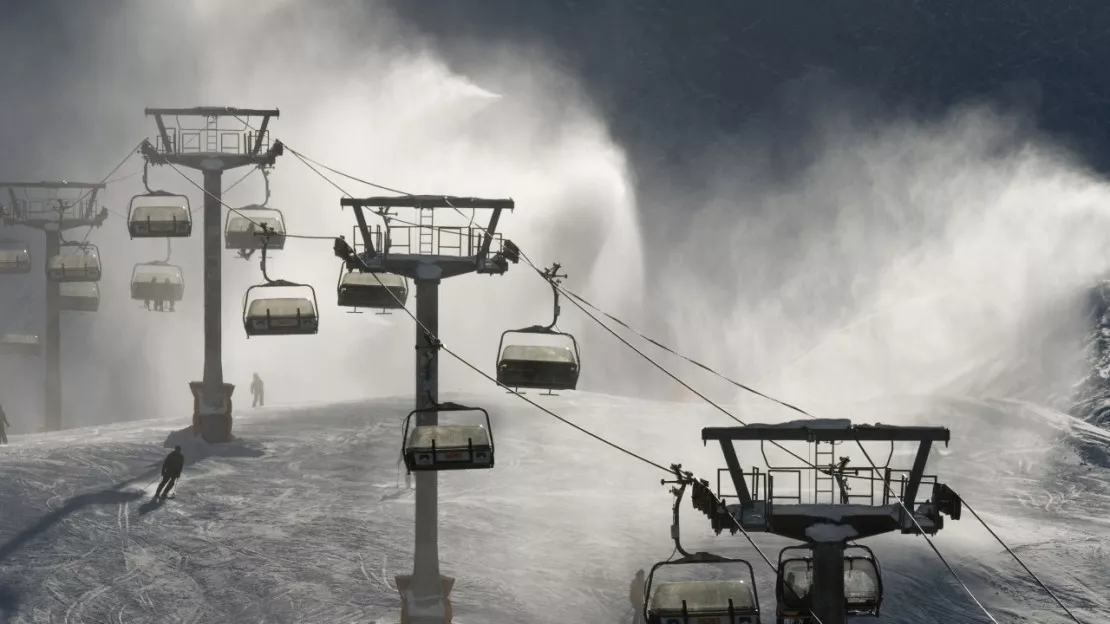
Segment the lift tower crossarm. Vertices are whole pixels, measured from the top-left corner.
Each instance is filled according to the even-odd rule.
[[[820,426],[821,421],[792,421],[778,425],[766,425],[756,424],[740,427],[717,427],[703,428],[702,435],[703,441],[716,440],[741,440],[754,441],[769,440],[792,441],[819,441],[823,442],[842,441],[913,441],[950,442],[950,431],[943,427],[879,425],[854,425],[847,427],[838,427]]]
[[[341,198],[340,206],[354,208],[359,231],[366,251],[351,258],[348,266],[364,272],[390,272],[416,279],[416,269],[434,258],[443,278],[474,272],[485,274],[503,274],[507,269],[508,260],[499,251],[491,255],[491,246],[497,236],[496,230],[502,210],[515,208],[515,200],[437,195],[404,195],[362,198]],[[423,211],[441,209],[488,209],[493,211],[486,228],[471,228],[464,235],[463,228],[438,228],[444,230],[458,230],[459,246],[450,249],[440,242],[438,254],[432,233],[428,233],[430,253],[408,247],[406,253],[392,252],[386,244],[389,232],[378,241],[368,225],[364,211],[365,207],[386,210],[393,208],[409,208]],[[429,224],[391,228],[397,230],[422,230],[429,227],[434,230]],[[474,237],[480,229],[481,241],[475,246]],[[457,254],[443,254],[448,249]]]

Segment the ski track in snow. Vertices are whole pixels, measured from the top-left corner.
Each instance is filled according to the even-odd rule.
[[[14,437],[0,452],[0,623],[295,623],[395,622],[400,603],[393,576],[411,572],[413,498],[397,468],[401,420],[408,410],[408,399],[384,399],[351,405],[269,408],[236,416],[237,443],[218,447],[208,457],[190,457],[176,499],[151,505],[165,438],[180,422],[150,421],[53,434]],[[451,596],[456,623],[629,622],[628,585],[635,571],[669,556],[670,494],[658,485],[663,473],[619,454],[510,397],[492,394],[451,398],[488,407],[493,418],[497,467],[487,471],[441,473],[440,550],[443,573],[458,578]],[[984,433],[1007,406],[961,405],[937,417],[953,428],[952,454],[935,460],[932,468],[953,484],[1080,616],[1091,622],[1110,621],[1109,568],[1104,545],[1110,532],[1108,470],[1045,460],[1055,448],[1042,434],[1016,430],[1002,441]],[[680,463],[706,478],[723,463],[718,450],[700,445],[700,427],[721,424],[721,416],[695,406],[578,393],[543,400],[560,414],[654,460]],[[885,536],[865,541],[881,557],[887,594],[878,623],[986,622],[920,537]],[[997,618],[1049,623],[1069,621],[966,511],[961,522],[950,522],[934,541]],[[714,536],[705,520],[683,506],[683,540],[688,550],[710,550],[749,559],[757,572],[762,606],[773,622],[773,574],[740,534]],[[772,560],[788,540],[760,534],[756,541]]]

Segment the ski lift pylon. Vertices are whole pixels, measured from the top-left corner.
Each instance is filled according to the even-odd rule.
[[[0,241],[0,275],[7,275],[26,274],[30,272],[31,268],[31,256],[29,246],[25,243],[14,241]]]
[[[95,312],[99,310],[100,296],[99,286],[97,282],[64,282],[59,284],[59,309],[64,311],[83,312]]]
[[[557,264],[541,272],[552,288],[554,299],[554,311],[551,323],[545,326],[537,325],[503,332],[499,341],[496,374],[497,381],[504,386],[516,389],[523,388],[547,390],[549,395],[555,390],[576,390],[580,369],[580,347],[573,335],[555,329],[560,312],[559,299],[559,280],[567,276],[557,274],[561,265]],[[548,345],[534,344],[524,341],[506,343],[506,337],[511,334],[526,336],[552,336],[569,343],[565,345]]]
[[[192,235],[192,219],[189,201],[186,196],[165,191],[152,191],[148,189],[147,193],[134,196],[130,202],[128,212],[128,227],[131,238],[185,238]]]
[[[812,547],[805,545],[784,547],[780,552],[776,584],[777,620],[780,624],[788,618],[803,618],[809,615],[812,606],[810,596],[813,584],[813,566]],[[883,584],[878,560],[870,548],[857,544],[845,546],[844,563],[844,590],[847,615],[855,617],[878,617],[883,597]]]
[[[386,272],[370,272],[348,271],[345,264],[341,267],[337,290],[337,305],[341,307],[362,308],[373,308],[385,310],[401,309],[406,305],[409,292],[408,281],[404,276]]]
[[[51,281],[62,282],[91,282],[100,281],[102,274],[101,262],[98,247],[90,243],[67,243],[60,246],[58,254],[49,259],[47,270],[48,277]]]
[[[671,467],[677,477],[677,481],[663,481],[680,486],[671,490],[675,497],[673,505],[671,533],[679,558],[660,562],[653,565],[648,575],[644,590],[643,616],[646,624],[690,624],[715,621],[733,624],[760,624],[760,608],[753,567],[747,560],[725,557],[705,552],[689,553],[683,547],[680,540],[679,517],[680,504],[686,488],[693,481],[691,473],[681,471],[681,465],[676,464]],[[727,564],[741,567],[744,572],[725,579],[672,581],[655,583],[655,575],[660,569],[670,566],[711,565]]]
[[[450,403],[446,403],[427,408],[412,410],[405,419],[402,440],[402,456],[409,472],[478,469],[488,469],[494,467],[494,444],[489,415],[485,409]],[[480,413],[486,424],[421,426],[412,424],[412,419],[422,414],[437,413],[441,416],[445,413],[460,413],[465,412]]]
[[[317,334],[319,329],[319,310],[315,290],[311,285],[297,283],[285,280],[274,280],[269,277],[266,270],[267,248],[271,234],[265,226],[263,230],[260,265],[265,282],[249,287],[243,295],[243,322],[248,337],[274,335],[310,335]],[[270,288],[292,288],[299,289],[307,295],[276,297],[258,296],[252,299],[251,294],[256,291],[263,292]]]

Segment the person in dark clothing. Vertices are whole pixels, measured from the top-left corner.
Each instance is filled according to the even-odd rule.
[[[175,485],[176,481],[181,475],[184,464],[184,457],[179,446],[175,446],[173,451],[167,456],[163,463],[161,474],[162,474],[162,480],[156,491],[154,498],[166,498]]]
[[[6,430],[10,425],[6,418],[6,415],[1,405],[0,408],[0,444],[7,444],[8,440]]]
[[[252,393],[253,397],[252,407],[264,407],[264,384],[260,377],[257,373],[254,373],[250,389]]]
[[[345,237],[342,235],[335,239],[333,249],[335,256],[345,261],[349,259],[354,253],[354,252],[350,245],[346,242]]]

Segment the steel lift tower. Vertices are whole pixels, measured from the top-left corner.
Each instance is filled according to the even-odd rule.
[[[849,542],[890,532],[932,535],[944,527],[942,513],[958,521],[963,504],[952,489],[923,473],[933,442],[949,443],[950,431],[942,427],[858,425],[842,420],[800,420],[780,424],[702,429],[703,442],[718,441],[728,467],[718,471],[717,498],[698,495],[708,487],[704,481],[695,483],[695,508],[709,516],[718,535],[722,529],[772,533],[807,543],[786,548],[779,556],[776,622],[811,623],[814,615],[823,624],[844,624],[847,617],[877,616],[882,597],[882,583],[877,562],[869,549]],[[734,441],[758,441],[766,461],[763,445],[787,440],[813,444],[810,466],[770,466],[767,471],[742,472]],[[895,442],[917,442],[916,458],[908,471],[889,468]],[[836,457],[835,446],[846,441],[866,454],[868,465],[848,468],[849,457]],[[876,465],[860,443],[886,442],[891,446],[884,465]],[[731,479],[738,501],[730,505],[720,493],[720,475],[726,471]],[[931,496],[920,496],[923,483],[931,486]],[[775,492],[779,481],[786,485]]]
[[[502,244],[496,230],[502,210],[514,208],[514,200],[412,195],[399,197],[343,198],[340,206],[353,206],[365,252],[347,256],[347,268],[367,273],[393,273],[414,280],[416,288],[416,365],[415,410],[430,410],[417,415],[416,427],[435,427],[438,423],[438,351],[439,285],[442,279],[472,273],[502,276],[508,269],[508,263],[520,260],[511,243]],[[402,622],[416,624],[448,624],[451,619],[447,597],[454,580],[440,575],[438,552],[438,474],[434,471],[415,472],[415,540],[413,573],[411,578],[398,577],[397,581],[403,597]],[[434,227],[435,209],[489,209],[493,211],[487,227]],[[374,208],[383,217],[393,208],[416,209],[419,213],[418,225],[395,227],[369,228],[363,208]]]
[[[232,402],[233,384],[224,383],[222,364],[222,279],[222,179],[224,171],[245,166],[271,166],[284,150],[279,140],[269,144],[268,126],[271,119],[279,116],[279,110],[240,109],[227,107],[197,107],[184,109],[146,108],[145,114],[154,118],[159,133],[155,145],[145,140],[139,149],[149,164],[185,167],[203,172],[204,204],[203,222],[204,242],[204,365],[202,381],[189,383],[194,399],[193,431],[210,443],[229,442],[232,436]],[[180,118],[203,118],[203,124],[196,127],[180,126]],[[234,129],[220,128],[220,121],[228,118],[236,119],[241,126]],[[253,117],[262,117],[257,131],[251,130],[246,120]],[[174,119],[175,127],[167,127],[166,117]]]
[[[97,192],[106,188],[104,183],[85,183],[62,181],[14,182],[0,183],[0,188],[7,188],[11,204],[2,216],[5,225],[19,225],[43,231],[45,235],[45,263],[59,255],[63,232],[83,227],[101,227],[109,214],[106,209],[96,210]],[[44,406],[46,431],[62,430],[62,398],[60,352],[60,282],[46,279],[45,388]],[[58,196],[65,191],[76,191],[79,195],[67,201]],[[16,191],[22,191],[24,197],[19,197]]]

